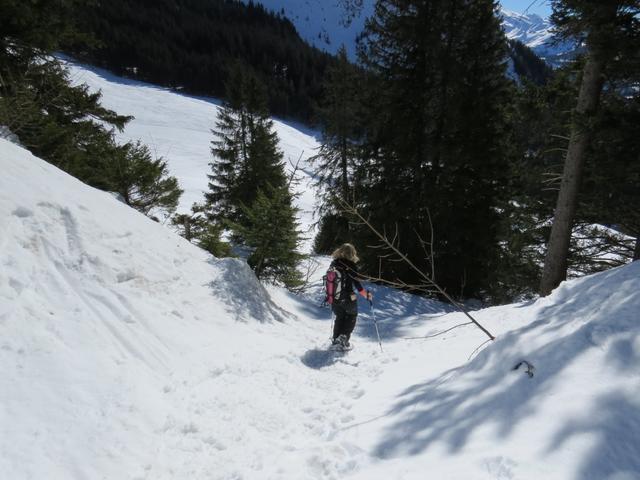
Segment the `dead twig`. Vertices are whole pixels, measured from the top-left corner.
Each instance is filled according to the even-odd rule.
[[[424,339],[433,338],[444,334],[457,328],[468,325],[472,324],[472,322],[467,322],[465,323],[459,324],[452,327],[443,331],[431,335],[416,337],[405,337],[402,339],[407,340],[413,340]]]
[[[357,218],[375,234],[387,248],[391,249],[394,253],[421,277],[428,285],[434,289],[466,316],[481,330],[488,336],[490,340],[495,340],[494,336],[474,318],[470,314],[463,305],[455,300],[443,289],[419,268],[388,239],[385,235],[381,233],[352,205],[338,198],[344,210]]]

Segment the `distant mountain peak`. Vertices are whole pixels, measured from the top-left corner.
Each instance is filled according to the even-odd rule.
[[[503,8],[501,10],[503,17],[503,26],[508,38],[519,40],[530,48],[534,49],[547,44],[553,40],[552,26],[549,20],[543,18],[536,14],[524,14],[508,10]]]

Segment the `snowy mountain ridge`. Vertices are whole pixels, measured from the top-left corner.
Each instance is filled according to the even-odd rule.
[[[503,25],[508,38],[512,39],[516,39],[533,49],[537,48],[550,42],[554,39],[551,30],[551,25],[548,19],[544,19],[536,14],[523,14],[504,9],[501,10],[503,18]]]
[[[502,8],[503,22],[503,27],[508,38],[522,42],[535,52],[539,57],[546,61],[551,65],[556,67],[562,64],[563,60],[569,58],[576,49],[574,42],[564,41],[557,42],[554,35],[552,26],[549,20],[532,13],[523,14]]]
[[[341,357],[325,350],[331,325],[329,312],[319,307],[318,283],[306,294],[296,296],[278,288],[261,286],[242,261],[216,259],[101,191],[89,187],[6,140],[0,139],[0,265],[0,459],[0,478],[195,480],[269,479],[274,480],[417,480],[426,477],[453,480],[635,480],[640,477],[640,322],[640,262],[562,284],[552,295],[538,301],[479,310],[473,315],[498,337],[494,343],[443,304],[373,286],[375,312],[363,303],[353,341],[356,349]],[[529,377],[524,367],[513,369],[524,360],[534,366]],[[379,327],[384,349],[379,349],[373,319]],[[328,259],[319,259],[318,281]]]

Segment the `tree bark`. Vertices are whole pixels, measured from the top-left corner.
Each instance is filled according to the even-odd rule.
[[[572,124],[570,142],[566,156],[563,175],[557,202],[540,285],[540,296],[546,296],[566,278],[567,268],[567,260],[572,228],[577,202],[577,197],[587,149],[590,141],[590,120],[597,109],[603,82],[602,76],[604,60],[601,55],[590,54],[584,67],[582,80],[574,120]]]

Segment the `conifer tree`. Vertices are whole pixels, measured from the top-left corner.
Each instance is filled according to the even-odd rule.
[[[336,196],[346,203],[351,199],[352,182],[356,164],[361,152],[362,126],[362,111],[359,91],[362,86],[361,80],[363,76],[354,65],[349,62],[344,44],[339,50],[337,63],[328,69],[324,89],[324,98],[318,114],[322,127],[322,140],[319,152],[313,159],[317,166],[317,182],[323,191],[322,200],[322,217],[320,221],[320,229],[314,245],[315,252],[327,253],[338,244],[350,241],[348,219],[336,213],[337,209],[333,203]]]
[[[102,106],[100,92],[92,93],[87,85],[72,85],[67,70],[51,53],[63,43],[73,40],[87,42],[87,37],[74,25],[72,11],[81,6],[87,6],[91,0],[36,0],[29,2],[10,0],[0,0],[0,10],[3,16],[0,22],[0,123],[16,136],[22,145],[38,156],[94,187],[119,193],[127,204],[150,216],[160,213],[171,214],[177,204],[181,192],[174,177],[169,177],[165,162],[152,159],[148,149],[140,144],[117,145],[114,138],[114,129],[122,130],[131,117],[123,116]]]
[[[24,62],[56,49],[62,43],[74,40],[87,42],[87,37],[81,34],[73,19],[73,12],[80,7],[89,5],[92,0],[34,0],[26,2],[22,0],[0,0],[0,11],[2,15],[0,19],[0,71],[18,59]]]
[[[586,165],[583,186],[576,218],[591,224],[607,225],[627,236],[635,238],[635,243],[625,251],[626,244],[618,247],[617,256],[638,261],[640,237],[640,94],[630,95],[627,90],[623,95],[614,93],[610,88],[602,100],[601,111],[595,124],[595,131],[592,148]],[[598,259],[603,269],[610,265],[606,262]]]
[[[227,257],[231,255],[231,249],[229,244],[221,239],[221,235],[223,231],[222,225],[214,222],[207,218],[205,205],[194,203],[189,214],[177,214],[172,217],[171,221],[173,226],[177,228],[179,234],[189,241],[217,257]]]
[[[237,64],[233,68],[227,88],[227,97],[213,131],[214,137],[211,150],[215,160],[211,164],[212,172],[209,176],[209,192],[205,195],[212,218],[224,219],[237,223],[243,223],[244,213],[240,205],[252,205],[261,186],[268,184],[277,189],[287,184],[282,163],[282,154],[278,149],[278,140],[268,113],[264,88],[256,76],[249,70]]]
[[[281,152],[278,148],[278,138],[266,108],[264,88],[253,73],[236,64],[231,75],[233,81],[227,86],[228,95],[214,131],[212,173],[209,177],[210,190],[206,196],[210,219],[225,224],[232,232],[234,241],[249,248],[251,252],[248,261],[258,278],[279,281],[291,288],[299,281],[296,266],[300,260],[297,248],[299,238],[290,188],[291,180],[287,181]]]
[[[279,115],[309,121],[311,116],[311,105],[319,99],[322,77],[327,66],[333,62],[333,57],[303,41],[289,19],[277,15],[260,3],[232,0],[169,0],[147,1],[121,0],[75,0],[84,4],[67,15],[92,33],[98,41],[93,46],[81,41],[66,45],[64,51],[86,62],[103,66],[116,73],[200,95],[204,94],[220,98],[226,96],[225,87],[229,78],[229,66],[239,59],[251,66],[267,88],[269,110]],[[61,4],[71,0],[0,0],[25,4],[40,3]]]
[[[316,157],[320,184],[338,191],[341,199],[345,201],[349,201],[350,177],[354,161],[358,156],[359,152],[358,143],[361,137],[361,111],[358,92],[361,87],[357,68],[348,61],[346,50],[343,44],[337,53],[338,61],[335,65],[328,69],[326,82],[324,88],[325,95],[318,113],[322,127],[322,141],[319,153]]]
[[[587,154],[592,138],[594,120],[597,114],[607,66],[619,57],[625,58],[631,50],[632,59],[637,53],[638,16],[640,12],[640,7],[636,0],[555,0],[552,2],[553,12],[552,19],[561,35],[580,39],[586,43],[587,53],[582,75],[580,90],[571,126],[571,136],[565,160],[563,176],[554,214],[554,219],[549,239],[540,286],[540,294],[546,296],[566,278],[571,234],[578,201],[578,194]],[[628,48],[630,44],[636,47]]]
[[[107,164],[106,180],[109,184],[109,189],[119,194],[125,203],[148,216],[155,217],[159,216],[170,217],[177,207],[182,192],[175,177],[169,176],[166,162],[161,159],[153,159],[147,146],[137,142],[127,144],[117,147],[113,160]]]
[[[368,22],[360,45],[360,59],[378,78],[368,116],[370,161],[365,162],[365,186],[360,196],[361,208],[369,212],[373,223],[393,229],[397,226],[402,249],[423,271],[431,271],[431,262],[435,261],[435,280],[453,294],[471,295],[481,294],[488,284],[491,267],[499,253],[497,232],[499,220],[497,211],[504,199],[504,188],[508,157],[506,107],[511,91],[506,75],[507,44],[497,14],[497,3],[491,0],[377,0],[374,15]],[[383,262],[382,275],[413,281],[412,273],[402,265]],[[434,228],[433,259],[425,253],[423,240],[430,238],[430,217]],[[378,259],[365,257],[370,269],[378,272]]]
[[[244,240],[245,245],[251,249],[251,253],[248,259],[249,264],[259,279],[280,282],[288,288],[296,288],[303,282],[297,267],[303,257],[298,251],[299,238],[298,225],[295,218],[296,210],[292,205],[292,197],[286,188],[274,189],[267,185],[264,190],[259,190],[252,205],[243,208],[247,222],[243,225],[239,224],[235,226],[237,232]]]

